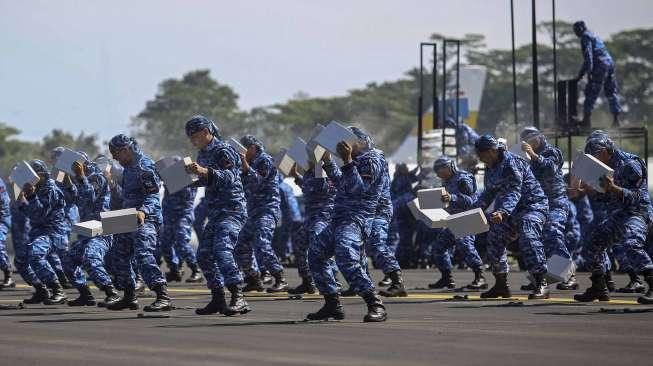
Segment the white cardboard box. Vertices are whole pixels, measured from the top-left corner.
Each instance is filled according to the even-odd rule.
[[[51,177],[57,182],[62,183],[65,177],[66,173],[63,171],[59,170],[55,168],[52,171]]]
[[[17,184],[12,182],[12,184],[14,200],[17,200],[19,195],[20,195],[21,189]]]
[[[103,231],[104,235],[127,233],[133,232],[138,230],[138,225],[137,210],[134,208],[125,209],[103,212],[100,213]]]
[[[97,220],[89,220],[91,221],[79,222],[73,225],[72,231],[77,234],[88,237],[93,237],[97,236],[102,235],[103,231],[102,222]]]
[[[590,154],[578,154],[573,162],[572,167],[571,174],[600,192],[605,192],[604,188],[601,187],[600,180],[603,176],[608,176],[612,177],[614,172],[613,169],[606,165]]]
[[[525,159],[525,160],[530,161],[530,157],[527,153],[523,151],[521,146],[523,142],[519,142],[513,145],[512,145],[509,151],[514,154]]]
[[[108,157],[104,156],[99,156],[95,161],[96,164],[99,170],[106,174],[110,171],[111,167],[111,163]]]
[[[237,152],[242,154],[246,154],[247,149],[237,140],[233,138],[230,138],[228,142]]]
[[[35,185],[39,182],[40,178],[31,166],[26,161],[22,161],[17,163],[15,167],[13,168],[9,178],[15,184],[22,189],[26,183],[30,183],[31,185]]]
[[[173,194],[190,185],[199,180],[198,179],[197,175],[188,173],[186,170],[186,166],[192,163],[192,160],[189,156],[175,162],[171,165],[159,172],[159,173],[167,188],[169,193]]]
[[[409,209],[413,217],[417,220],[422,220],[423,217],[421,211],[420,212],[419,200],[420,199],[416,198],[415,199],[409,202],[408,202],[407,206]]]
[[[574,262],[570,259],[562,257],[558,255],[552,255],[547,262],[547,266],[548,270],[547,275],[547,281],[551,283],[562,282],[566,282],[575,271],[575,266]]]
[[[456,214],[450,215],[447,219],[447,226],[457,239],[458,238],[473,235],[489,231],[489,225],[484,213],[479,207],[475,209],[466,211]]]
[[[446,193],[446,189],[443,186],[438,188],[424,189],[418,190],[417,195],[421,209],[443,209],[448,207],[448,203],[442,202],[442,196]]]
[[[64,150],[56,161],[54,167],[62,171],[63,171],[71,176],[75,176],[73,169],[72,171],[72,166],[74,162],[78,162],[82,165],[85,161],[84,156],[77,152],[64,147]]]
[[[447,226],[447,220],[449,216],[448,212],[443,209],[420,209],[423,216],[424,221],[428,227],[433,228],[443,228]]]
[[[288,156],[286,149],[281,149],[274,158],[275,165],[280,172],[286,176],[289,176],[292,167],[294,163],[295,163],[293,159]]]
[[[287,151],[288,156],[297,163],[298,167],[303,168],[301,169],[308,170],[308,164],[309,158],[304,140],[296,136],[292,145]]]
[[[351,144],[358,139],[351,131],[336,121],[332,121],[323,129],[315,139],[315,142],[337,157],[337,144],[342,141],[346,141]]]

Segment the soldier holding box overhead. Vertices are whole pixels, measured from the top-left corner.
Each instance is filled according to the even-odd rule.
[[[535,288],[528,298],[533,299],[549,298],[545,276],[547,269],[543,245],[541,241],[543,227],[545,223],[548,206],[547,198],[525,159],[519,158],[510,152],[491,135],[487,134],[480,137],[476,144],[476,150],[480,160],[486,165],[484,180],[484,190],[474,205],[485,210],[494,202],[494,211],[490,215],[490,229],[487,235],[487,254],[496,282],[494,287],[481,294],[481,298],[510,298],[511,294],[507,279],[508,269],[506,244],[517,239],[522,258],[528,270],[535,279]]]
[[[527,127],[522,130],[520,137],[523,142],[521,148],[530,158],[531,169],[547,197],[549,209],[542,239],[547,259],[555,255],[571,260],[571,255],[566,244],[565,227],[569,213],[569,204],[562,169],[564,158],[560,149],[548,143],[545,136],[535,127]],[[572,274],[568,281],[558,284],[557,288],[561,290],[572,290],[578,287],[575,274]],[[533,290],[533,284],[522,287],[523,290]]]
[[[248,150],[243,160],[241,177],[243,182],[247,199],[247,205],[248,219],[239,236],[236,251],[240,266],[246,276],[247,290],[261,288],[259,271],[256,267],[254,257],[261,260],[260,265],[270,272],[276,281],[267,292],[282,292],[287,290],[288,284],[285,278],[282,266],[272,247],[272,240],[275,228],[280,219],[280,197],[277,177],[278,173],[271,156],[265,152],[262,142],[252,135],[247,135],[241,138],[241,143]]]
[[[156,172],[154,162],[142,152],[136,140],[123,134],[113,136],[109,143],[109,149],[114,159],[118,161],[124,169],[122,177],[123,208],[137,208],[139,225],[138,231],[114,235],[116,281],[118,285],[124,289],[123,297],[118,301],[107,306],[109,310],[138,309],[138,304],[135,291],[136,283],[136,277],[132,260],[135,259],[137,266],[140,270],[149,288],[156,293],[156,299],[152,304],[144,307],[143,311],[166,311],[172,308],[171,299],[168,294],[166,281],[154,257],[159,227],[162,221],[159,191],[160,181]]]
[[[208,220],[199,237],[199,244],[197,252],[198,261],[212,294],[212,299],[205,307],[196,309],[196,315],[207,315],[219,313],[230,315],[250,312],[250,307],[244,298],[242,288],[243,278],[234,256],[234,250],[238,236],[247,218],[245,195],[240,175],[241,160],[237,151],[222,140],[217,126],[205,116],[197,115],[186,122],[185,132],[193,145],[198,149],[197,162],[187,166],[188,171],[199,176],[198,185],[205,187],[205,198]],[[229,288],[231,295],[230,305],[226,304],[224,288]]]
[[[595,227],[588,242],[589,259],[592,271],[592,285],[582,294],[574,296],[575,300],[582,302],[589,302],[595,300],[606,301],[610,299],[606,282],[605,269],[603,265],[604,251],[612,244],[622,245],[626,251],[630,264],[637,273],[642,273],[648,285],[648,291],[637,299],[639,303],[646,304],[653,304],[653,263],[644,248],[650,219],[649,214],[651,203],[648,191],[646,163],[637,156],[620,150],[606,134],[599,134],[587,139],[585,153],[592,155],[614,170],[613,178],[605,176],[601,181],[606,193],[600,193],[585,185],[581,186],[591,197],[606,202],[608,216]]]
[[[106,296],[101,305],[107,306],[120,300],[111,278],[105,266],[105,259],[111,247],[113,240],[112,235],[101,235],[93,237],[86,237],[80,236],[71,246],[67,256],[63,262],[68,275],[71,276],[73,271],[81,266],[98,288],[105,292]],[[74,161],[72,168],[76,175],[72,179],[78,193],[75,203],[79,209],[80,221],[100,220],[100,212],[109,211],[111,193],[108,180],[98,168],[95,163],[89,160],[86,154],[82,153],[86,160],[83,164]],[[68,302],[68,306],[94,306],[96,302],[86,283],[86,278],[82,275],[82,281],[74,284],[80,295],[77,299]]]
[[[430,288],[456,288],[451,273],[452,266],[451,259],[451,252],[454,248],[463,254],[465,262],[475,272],[475,280],[464,288],[471,290],[478,290],[487,288],[487,284],[483,275],[482,261],[474,245],[475,235],[460,238],[456,238],[448,228],[434,231],[438,234],[434,241],[432,250],[435,264],[442,274],[442,278]],[[454,161],[443,155],[433,163],[433,170],[442,181],[447,193],[441,198],[445,202],[449,202],[448,213],[453,214],[459,213],[470,209],[475,201],[477,194],[476,182],[472,174],[458,169]]]
[[[371,147],[371,138],[358,128],[350,127],[348,128],[358,137],[351,145],[343,140],[338,145],[338,152],[344,163],[339,169],[328,152],[323,156],[325,170],[337,187],[333,219],[329,227],[323,230],[315,246],[311,246],[308,253],[309,265],[318,289],[325,299],[325,305],[316,312],[307,315],[307,320],[325,320],[329,318],[343,319],[345,315],[339,299],[337,282],[332,272],[331,259],[334,255],[339,269],[349,284],[366,301],[368,312],[364,318],[364,322],[383,322],[387,317],[385,306],[375,292],[375,287],[367,272],[362,258],[364,241],[371,231],[371,223],[376,214],[383,187],[384,162],[382,156]]]

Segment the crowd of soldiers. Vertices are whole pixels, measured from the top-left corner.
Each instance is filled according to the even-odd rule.
[[[388,315],[380,296],[407,296],[401,269],[427,263],[438,268],[442,278],[429,288],[455,288],[452,269],[455,263],[473,269],[476,278],[464,288],[470,291],[483,291],[480,298],[510,298],[508,250],[531,275],[532,282],[523,286],[532,300],[548,298],[547,259],[555,254],[575,261],[590,272],[592,284],[584,293],[573,296],[578,301],[609,300],[609,292],[615,289],[609,273],[615,264],[632,279],[620,292],[642,293],[639,303],[653,304],[653,264],[646,250],[648,232],[653,222],[653,212],[647,187],[646,164],[638,157],[620,150],[603,130],[594,131],[586,141],[585,151],[614,169],[614,175],[602,179],[603,194],[585,183],[563,177],[563,154],[532,126],[521,131],[522,149],[529,159],[509,152],[504,144],[491,135],[470,136],[475,156],[485,165],[483,191],[478,191],[475,177],[444,155],[431,167],[447,191],[442,197],[452,215],[473,208],[485,209],[490,225],[487,234],[457,238],[447,229],[430,229],[413,218],[407,206],[419,190],[423,173],[399,163],[391,180],[387,161],[368,134],[356,127],[348,127],[357,139],[338,143],[339,166],[329,152],[300,173],[295,164],[289,174],[303,193],[303,214],[290,186],[284,182],[262,142],[250,134],[239,139],[247,152],[239,152],[223,139],[216,124],[202,116],[194,116],[185,124],[185,134],[198,151],[196,159],[185,168],[200,179],[194,184],[172,194],[162,183],[154,163],[140,148],[136,140],[120,133],[109,141],[109,152],[122,169],[121,179],[114,179],[110,169],[103,170],[82,151],[85,161],[72,163],[72,172],[60,182],[53,179],[46,163],[38,159],[29,162],[40,179],[35,185],[25,184],[16,200],[11,200],[2,182],[0,267],[5,275],[2,288],[15,287],[4,242],[10,229],[15,253],[14,266],[25,282],[34,288],[33,296],[23,301],[28,304],[99,306],[112,310],[139,309],[137,296],[147,285],[157,296],[143,311],[165,311],[173,309],[166,283],[182,280],[184,261],[191,272],[185,282],[206,282],[212,299],[195,313],[234,315],[252,311],[243,294],[250,291],[285,292],[292,294],[321,293],[325,306],[305,317],[310,320],[345,318],[340,295],[360,295],[368,306],[364,321],[384,321]],[[100,219],[100,212],[121,208],[137,208],[139,227],[132,233],[87,237],[79,235],[69,243],[74,222]],[[272,246],[274,233],[281,221],[292,244],[292,257],[302,281],[297,287],[289,289],[282,262]],[[378,293],[368,271],[368,255],[385,276]],[[98,303],[87,285],[87,276],[107,296]],[[578,289],[575,275],[557,286],[561,291]],[[78,290],[80,296],[70,301],[63,290],[66,283]],[[482,272],[488,267],[496,280],[490,289]],[[199,241],[196,252],[189,243],[194,229]],[[195,207],[196,188],[204,186],[204,195]],[[337,278],[339,273],[350,286],[344,290]],[[51,153],[54,162],[63,149],[58,148]],[[161,273],[162,258],[170,271]],[[265,289],[266,273],[272,276]],[[327,175],[315,174],[321,168]]]

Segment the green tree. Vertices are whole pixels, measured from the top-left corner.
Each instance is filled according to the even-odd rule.
[[[40,158],[40,147],[38,143],[27,142],[21,141],[15,138],[21,131],[2,122],[0,122],[0,176],[6,179],[15,163],[21,160],[30,160],[36,158]]]
[[[185,122],[193,115],[201,114],[216,122],[225,136],[237,135],[241,133],[245,114],[238,109],[238,96],[231,87],[221,84],[212,78],[209,70],[197,70],[186,73],[181,79],[168,79],[159,84],[159,90],[154,99],[147,102],[145,108],[132,121],[136,136],[150,153],[157,157],[167,154],[190,154],[193,150],[184,133]]]

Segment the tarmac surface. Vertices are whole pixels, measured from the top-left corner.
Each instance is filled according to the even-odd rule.
[[[653,306],[638,305],[633,294],[613,294],[610,303],[577,304],[572,299],[573,292],[552,291],[552,299],[526,302],[526,292],[517,290],[525,278],[523,273],[511,273],[510,278],[515,298],[510,300],[480,301],[474,292],[441,291],[425,289],[437,277],[433,270],[408,270],[404,272],[410,295],[404,298],[384,299],[390,316],[387,322],[378,324],[362,323],[366,308],[358,297],[342,298],[347,316],[343,321],[303,322],[305,315],[321,307],[321,297],[312,294],[296,301],[285,294],[254,293],[247,296],[253,311],[245,315],[231,317],[194,315],[194,309],[208,302],[209,292],[202,284],[173,283],[170,287],[177,309],[166,313],[143,313],[139,311],[114,312],[95,307],[72,308],[66,305],[29,305],[22,309],[0,310],[0,365],[209,365],[525,365],[653,365]],[[0,306],[18,305],[22,299],[30,295],[31,289],[21,282],[17,288],[0,292]],[[472,280],[473,273],[458,270],[454,275],[460,287]],[[292,287],[298,283],[295,269],[287,269]],[[625,275],[615,275],[616,284],[621,287],[628,281]],[[589,283],[587,274],[579,274],[583,290]],[[153,301],[150,293],[140,300],[141,307]],[[70,298],[76,297],[76,290],[66,290]],[[376,270],[373,274],[377,281],[382,275]],[[93,290],[98,300],[102,298],[99,291]],[[467,294],[468,298],[452,299]]]

